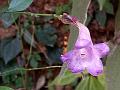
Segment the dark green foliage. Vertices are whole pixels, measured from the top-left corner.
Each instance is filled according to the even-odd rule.
[[[3,57],[3,59],[6,64],[11,60],[17,56],[15,55],[18,55],[21,51],[21,43],[19,38],[17,37],[13,39],[7,39],[0,42],[0,55],[2,59]]]
[[[54,47],[49,47],[47,48],[48,50],[47,54],[50,60],[47,60],[48,64],[52,65],[50,64],[56,64],[62,62],[60,60],[61,52],[62,50],[60,48],[56,47],[52,48]]]
[[[102,10],[105,4],[105,2],[108,0],[98,0],[99,5],[99,9]]]
[[[94,17],[92,15],[88,15],[87,18],[86,22],[85,23],[86,26],[88,26],[88,25],[92,19]]]
[[[30,56],[30,66],[34,68],[37,68],[39,64],[39,61],[41,61],[41,57],[40,57],[39,53],[35,52]]]
[[[112,2],[111,4],[110,1],[106,1],[104,6],[103,9],[106,13],[110,14],[114,14]]]
[[[43,28],[43,29],[39,27],[38,30],[36,30],[35,34],[38,41],[42,42],[43,43],[48,46],[53,47],[56,42],[57,37],[56,33],[56,29],[52,26],[50,24],[46,24]]]
[[[96,17],[95,17],[97,21],[98,21],[100,25],[104,27],[105,26],[107,17],[105,12],[103,11],[97,11],[96,13]]]

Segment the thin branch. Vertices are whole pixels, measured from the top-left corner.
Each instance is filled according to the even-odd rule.
[[[50,16],[58,18],[60,16],[56,14],[44,14],[38,13],[26,12],[4,12],[7,13],[15,13],[24,14],[37,17],[40,16]]]
[[[27,67],[29,63],[31,57],[32,51],[32,45],[34,41],[35,28],[34,21],[35,20],[31,20],[32,22],[32,37],[30,47],[30,51],[28,56],[28,60],[26,66]],[[33,18],[32,17],[32,19],[33,19]]]
[[[47,67],[36,68],[32,68],[26,69],[24,70],[30,71],[39,70],[46,69],[59,68],[64,67],[62,66],[49,66]]]
[[[64,66],[46,66],[48,67],[35,68],[27,68],[29,69],[23,68],[17,68],[10,70],[0,73],[0,76],[4,76],[9,74],[10,73],[16,71],[20,71],[18,70],[23,71],[33,71],[38,70],[49,69],[60,68]]]

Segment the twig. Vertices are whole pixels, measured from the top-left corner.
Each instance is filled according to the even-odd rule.
[[[38,13],[26,12],[4,12],[7,13],[15,13],[24,14],[37,17],[40,16],[48,16],[57,17],[58,19],[59,15],[53,14],[44,14]]]
[[[35,34],[35,25],[34,25],[34,20],[32,20],[32,39],[31,39],[31,44],[30,44],[30,52],[29,52],[28,58],[27,57],[28,61],[27,61],[26,68],[28,65],[30,60],[30,61],[31,55],[32,54],[32,45],[34,41],[34,34]],[[32,18],[33,19],[33,18]]]
[[[40,70],[47,69],[60,68],[64,66],[46,66],[48,67],[35,68],[27,68],[29,69],[23,68],[17,68],[10,70],[0,73],[0,76],[8,75],[9,73],[20,70],[21,71],[31,71]]]

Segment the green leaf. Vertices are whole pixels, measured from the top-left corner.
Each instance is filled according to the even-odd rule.
[[[105,90],[105,86],[101,84],[98,78],[97,77],[89,76],[87,77],[86,77],[83,79],[82,80],[78,85],[75,90]]]
[[[88,89],[89,81],[89,77],[87,77],[83,79],[82,80],[77,86],[75,90],[90,90]]]
[[[2,56],[3,54],[3,58],[6,64],[17,55],[21,52],[21,43],[19,39],[20,38],[16,38],[14,39],[10,41],[9,40],[9,44],[8,42],[4,47],[3,50],[2,54],[3,52]]]
[[[0,86],[0,90],[15,90],[9,87],[4,86]]]
[[[109,44],[111,47],[111,52],[109,56],[107,57],[106,70],[106,76],[107,86],[107,90],[119,90],[120,88],[120,45],[116,45],[112,43],[109,43]],[[120,35],[120,0],[119,1],[119,6],[116,14],[115,21],[115,37],[120,37],[117,35]]]
[[[0,57],[3,58],[3,52],[5,45],[7,45],[10,41],[11,43],[12,38],[8,38],[10,39],[4,39],[0,41]]]
[[[106,18],[106,13],[102,11],[99,11],[97,12],[95,17],[97,21],[98,21],[100,25],[104,27],[105,26],[107,17]]]
[[[56,29],[52,26],[50,24],[46,24],[43,29],[43,31],[40,27],[39,30],[38,29],[35,33],[36,37],[38,40],[39,41],[43,43],[48,46],[53,47],[56,42],[57,36],[55,33],[56,33]]]
[[[0,43],[1,47],[0,45],[0,50],[1,52],[0,53],[3,53],[1,54],[0,65],[0,74],[4,74],[4,75],[8,74],[6,75],[11,74],[16,72],[15,68],[16,69],[19,67],[17,63],[16,65],[16,60],[14,58],[13,60],[9,62],[10,63],[5,65],[3,58],[2,60],[3,56],[4,52],[3,54],[4,48],[4,46],[11,42],[11,40],[4,40]],[[9,53],[9,50],[8,51]],[[9,72],[10,71],[12,72]]]
[[[103,8],[104,11],[110,14],[114,14],[113,7],[112,2],[111,4],[108,0],[106,3],[105,1],[105,4]]]
[[[14,13],[2,13],[1,15],[0,13],[0,18],[3,22],[4,27],[6,27],[6,28],[13,24],[17,18],[18,18],[20,14],[16,13],[18,14]]]
[[[100,10],[102,10],[104,5],[106,1],[107,0],[98,0]]]
[[[52,84],[59,85],[65,85],[70,84],[76,80],[77,80],[77,78],[78,76],[74,74],[67,70],[66,70],[63,75],[64,76],[59,77],[59,75],[52,83]],[[50,83],[50,85],[51,85],[51,84]]]
[[[11,0],[8,10],[9,12],[22,11],[29,7],[30,5],[33,1],[34,0]]]
[[[90,90],[105,90],[105,85],[101,84],[101,82],[99,81],[99,79],[95,77],[92,76],[90,77]],[[103,83],[104,81],[102,81],[102,79],[101,80]],[[105,80],[103,79],[103,80]],[[98,76],[99,77],[99,76]]]
[[[103,74],[97,77],[99,81],[102,85],[106,87],[106,82],[105,78],[106,80],[105,74]]]
[[[47,54],[50,59],[51,60],[47,60],[47,61],[49,65],[56,64],[60,63],[61,59],[60,61],[61,53],[61,49],[57,47],[52,48],[54,47],[48,47],[47,50],[48,50]]]
[[[113,54],[107,57],[107,63],[106,67],[107,65],[106,70],[106,78],[107,84],[108,88],[107,86],[108,90],[119,90],[120,88],[120,83],[119,85],[120,81],[120,71],[119,73],[120,69],[120,46],[116,46],[118,47],[114,47],[112,48],[116,48],[113,53]]]

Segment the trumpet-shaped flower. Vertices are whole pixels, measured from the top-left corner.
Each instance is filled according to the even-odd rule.
[[[93,45],[89,31],[87,27],[79,22],[77,19],[66,14],[62,15],[65,16],[66,17],[64,20],[64,17],[61,19],[65,24],[67,23],[68,25],[68,23],[72,24],[77,27],[78,27],[79,31],[79,33],[78,37],[74,46],[74,49],[68,52],[61,56],[61,60],[65,63],[67,64],[67,68],[73,72],[73,73],[77,73],[82,72],[85,70],[87,70],[91,75],[96,76],[97,76],[103,72],[103,65],[101,60],[99,59],[101,58],[108,54],[109,50],[109,48],[106,43],[101,43]],[[65,20],[66,18],[67,20],[67,21]]]

